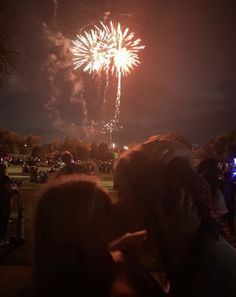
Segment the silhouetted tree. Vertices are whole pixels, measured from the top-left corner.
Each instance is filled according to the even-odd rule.
[[[38,146],[41,139],[41,137],[36,135],[31,135],[27,137],[26,140],[26,144],[30,151],[31,151],[34,146]]]
[[[91,159],[97,159],[99,158],[98,147],[96,143],[92,143],[90,149],[89,155]]]
[[[223,161],[228,161],[234,156],[236,156],[236,130],[235,128],[232,132],[228,133],[222,133],[215,137],[208,140],[206,144],[203,145],[201,158],[203,159],[210,158],[216,158]]]
[[[37,145],[33,146],[31,154],[32,157],[42,157],[41,150],[41,146]]]
[[[104,143],[100,143],[98,146],[98,156],[99,160],[105,161],[108,160],[109,147],[108,144]]]
[[[6,154],[13,153],[13,154],[21,152],[20,151],[20,149],[23,145],[24,139],[23,135],[20,134],[12,131],[4,130],[0,130],[0,142],[1,150],[2,154]]]
[[[76,153],[77,151],[77,158],[81,160],[85,159],[89,157],[89,150],[88,146],[85,145],[87,144],[81,143],[77,146]]]
[[[0,85],[2,85],[4,80],[8,77],[13,67],[14,57],[17,52],[13,49],[11,44],[12,40],[13,31],[12,26],[12,22],[13,18],[10,15],[9,9],[8,9],[6,0],[1,0],[0,3]]]
[[[231,133],[230,133],[229,137],[228,152],[229,158],[236,157],[236,129],[235,127]]]

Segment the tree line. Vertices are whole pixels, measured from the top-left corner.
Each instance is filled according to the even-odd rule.
[[[8,155],[24,155],[44,158],[48,157],[57,159],[65,150],[71,151],[75,159],[88,159],[88,158],[100,160],[111,160],[114,156],[114,151],[109,148],[108,144],[104,143],[88,143],[77,138],[73,138],[67,137],[62,140],[54,140],[48,143],[42,143],[43,139],[37,135],[33,135],[25,136],[22,134],[12,131],[0,129],[0,157],[4,157]],[[196,159],[216,158],[222,161],[227,161],[236,156],[236,127],[233,131],[226,133],[222,133],[210,139],[204,144],[202,146],[194,147],[189,140],[179,133],[174,132],[168,133],[168,137],[186,144],[193,152]]]
[[[9,155],[22,155],[34,157],[45,158],[56,158],[60,157],[63,152],[67,150],[71,152],[75,159],[80,159],[82,160],[90,158],[105,161],[110,160],[114,157],[114,152],[110,150],[108,144],[104,143],[93,143],[89,144],[77,138],[73,138],[67,137],[63,140],[55,140],[48,143],[42,143],[43,138],[37,135],[33,135],[25,136],[19,133],[13,131],[5,130],[0,129],[0,157],[5,157]]]

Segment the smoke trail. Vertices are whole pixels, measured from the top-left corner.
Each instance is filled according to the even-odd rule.
[[[53,13],[53,25],[56,26],[57,11],[58,7],[58,1],[57,0],[53,0],[53,8],[54,6]]]
[[[89,130],[93,130],[94,125],[93,121],[89,127],[88,118],[88,113],[85,99],[84,98],[84,84],[82,79],[74,74],[71,65],[72,56],[71,51],[71,41],[58,30],[56,22],[58,5],[58,0],[53,0],[54,7],[51,26],[45,23],[42,24],[43,28],[43,35],[48,47],[48,52],[45,61],[42,66],[42,70],[46,75],[50,95],[48,100],[45,105],[46,110],[50,119],[52,119],[54,127],[62,131],[67,131],[78,126],[77,129],[81,134],[87,135]],[[64,120],[62,115],[63,111],[63,104],[68,106],[69,104],[74,105],[79,108],[78,113],[82,113],[82,119],[78,118],[79,123],[75,124],[72,120],[68,122]],[[65,89],[67,90],[66,95],[65,94]]]
[[[116,104],[115,113],[114,120],[118,122],[119,120],[120,107],[121,101],[121,72],[119,69],[117,76],[117,89]]]
[[[109,86],[109,74],[108,70],[106,70],[105,79],[104,96],[103,94],[103,105],[107,104],[106,103],[107,97],[106,99],[107,95],[107,94]]]

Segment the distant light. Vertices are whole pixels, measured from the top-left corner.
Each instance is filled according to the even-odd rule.
[[[235,157],[233,162],[236,167],[236,159]]]
[[[24,144],[24,147],[27,147],[27,144]]]
[[[128,150],[129,149],[128,146],[124,146],[123,148],[124,150]]]
[[[116,146],[116,144],[114,143],[112,143],[112,149],[114,150]]]

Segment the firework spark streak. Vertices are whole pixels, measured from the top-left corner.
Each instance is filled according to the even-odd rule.
[[[109,144],[111,145],[113,141],[112,138],[113,132],[116,131],[117,131],[123,128],[121,125],[119,125],[116,119],[112,119],[112,120],[105,122],[107,121],[104,121],[103,130],[102,128],[102,133],[107,133],[109,136]]]
[[[73,42],[74,48],[73,46],[72,51],[75,57],[74,60],[75,69],[82,67],[83,67],[84,72],[89,71],[89,73],[93,72],[97,72],[101,71],[104,66],[106,62],[107,56],[106,51],[104,47],[102,42],[102,38],[99,33],[98,31],[92,30],[89,32],[85,32],[83,36],[81,36],[77,35],[77,40]]]
[[[82,35],[77,35],[77,39],[73,42],[72,52],[74,55],[74,69],[81,68],[86,72],[93,73],[106,73],[106,88],[108,88],[108,80],[110,74],[114,75],[115,74],[117,78],[117,92],[116,99],[114,120],[118,123],[119,112],[120,114],[121,92],[121,83],[122,77],[130,74],[131,70],[140,64],[138,53],[146,46],[140,45],[142,39],[135,39],[135,33],[129,31],[129,28],[123,28],[119,22],[115,26],[112,21],[107,25],[101,22],[100,26],[96,26],[89,31],[85,31]]]

